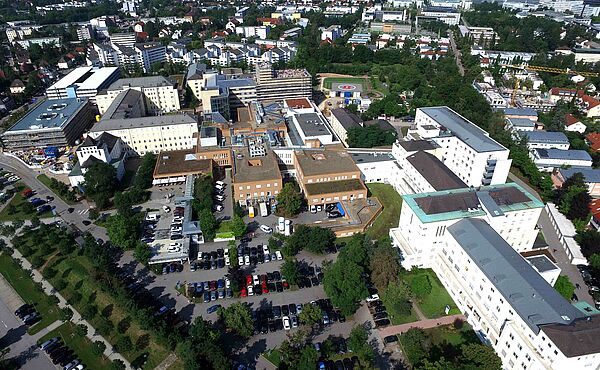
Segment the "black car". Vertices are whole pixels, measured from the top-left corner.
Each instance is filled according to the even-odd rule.
[[[269,330],[268,325],[268,320],[262,320],[260,323],[260,333],[263,334],[267,334]]]
[[[277,319],[276,318],[275,323],[277,330],[283,330],[283,323],[282,319]]]
[[[312,284],[310,278],[306,278],[306,277],[302,279],[305,287],[308,288],[312,287]]]
[[[344,368],[347,370],[349,370],[354,369],[354,365],[351,359],[349,358],[344,358],[343,360]]]
[[[299,278],[297,284],[299,289],[302,289],[306,287],[304,283],[304,278]]]
[[[281,316],[281,307],[279,306],[274,306],[272,307],[273,317],[276,318],[280,318]]]
[[[386,312],[386,308],[382,305],[380,306],[374,307],[374,311],[375,313],[379,313]]]
[[[36,312],[35,312],[24,318],[23,322],[27,325],[31,325],[35,323],[41,319],[40,315]]]
[[[335,370],[344,370],[344,366],[342,361],[341,360],[337,360],[336,362],[335,360],[334,367],[335,365]]]
[[[242,243],[249,243],[252,239],[248,237],[243,237],[241,240]]]
[[[223,268],[225,267],[225,263],[223,258],[219,258],[217,261],[217,264],[218,268]]]
[[[293,315],[297,315],[297,308],[296,304],[292,303],[290,303],[289,306],[289,312]]]
[[[281,311],[283,316],[289,316],[289,307],[285,304],[281,306]]]
[[[317,278],[315,277],[311,277],[310,279],[312,287],[313,286],[318,286],[319,284],[319,282]]]
[[[276,287],[276,291],[279,292],[283,292],[283,286],[282,282],[279,281],[275,283]]]
[[[83,225],[88,226],[91,224],[91,221],[87,220],[84,220],[82,221]]]
[[[275,292],[276,290],[276,284],[274,282],[271,282],[267,283],[267,285],[269,292]]]
[[[72,207],[71,207],[67,209],[68,213],[73,213],[74,212],[74,208]]]
[[[19,317],[21,317],[22,313],[26,312],[30,312],[34,307],[33,305],[29,304],[24,304],[17,309],[14,314]]]
[[[387,312],[381,312],[373,315],[373,319],[376,320],[384,319],[388,318],[388,316]]]
[[[274,279],[273,275],[274,274],[270,273],[265,274],[267,275],[267,282],[272,282]]]
[[[280,281],[281,279],[281,275],[279,271],[274,271],[273,273],[273,277],[275,281]]]
[[[388,319],[380,319],[375,321],[375,326],[378,328],[389,325],[390,324],[390,320]]]
[[[26,309],[19,311],[18,315],[17,313],[16,316],[18,317],[22,320],[27,316],[35,312],[35,309],[32,305],[31,307],[27,307]]]
[[[62,343],[59,337],[59,340],[47,346],[44,350],[47,353],[49,353],[53,351],[58,348],[62,347]]]
[[[277,326],[275,320],[270,320],[268,323],[268,328],[270,332],[274,332],[277,331]]]
[[[60,347],[48,354],[52,362],[56,364],[61,357],[70,350],[68,349],[70,348],[63,346]]]
[[[388,344],[393,343],[398,341],[398,337],[395,335],[389,335],[391,336],[386,336],[383,340],[385,344]]]

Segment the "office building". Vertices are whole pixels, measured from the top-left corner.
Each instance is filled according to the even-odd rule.
[[[362,127],[362,119],[355,114],[350,112],[345,109],[341,108],[331,109],[331,116],[329,117],[329,121],[333,130],[341,142],[348,148],[347,135],[349,129],[356,128]]]
[[[392,154],[388,152],[366,151],[348,151],[352,159],[361,173],[361,180],[365,183],[371,183],[373,182],[391,184],[393,174],[396,166],[395,159]]]
[[[269,201],[278,195],[282,188],[283,184],[283,180],[278,166],[276,157],[274,153],[261,144],[252,144],[249,146],[235,151],[235,157],[233,160],[233,181],[232,186],[234,199],[242,206],[256,205],[258,202]]]
[[[106,67],[100,68],[84,67],[80,67],[75,69],[58,81],[52,85],[46,90],[46,94],[49,99],[82,98],[89,98],[91,103],[95,103],[96,97],[99,91],[107,88],[121,76],[118,67]]]
[[[367,198],[367,189],[361,180],[361,173],[349,153],[335,150],[298,150],[293,152],[298,183],[307,200],[309,205],[322,205],[344,201],[350,201]]]
[[[414,139],[429,139],[436,142],[445,151],[440,160],[453,172],[468,186],[475,186],[501,184],[505,183],[510,167],[509,150],[491,138],[489,134],[448,107],[428,107],[417,109],[414,123],[415,129],[409,130],[408,135]]]
[[[166,61],[166,47],[159,42],[147,42],[145,43],[136,43],[135,48],[138,58],[138,62],[142,68],[144,72],[149,73],[153,64],[162,63]]]
[[[36,148],[73,146],[81,138],[83,134],[93,123],[93,113],[87,99],[75,98],[47,100],[34,107],[11,127],[2,134],[2,141],[3,147],[9,150],[24,150]]]
[[[536,149],[552,149],[550,148],[565,150],[569,149],[570,143],[567,137],[564,133],[560,132],[551,132],[541,131],[525,131],[519,132],[520,138],[526,138],[527,143],[527,147],[529,150]]]
[[[121,92],[131,89],[139,91],[144,95],[144,102],[147,114],[155,115],[177,111],[181,108],[176,83],[162,76],[149,76],[151,77],[128,78],[120,79],[111,84],[107,89],[99,93],[96,98],[97,103],[100,114],[104,114],[109,107]]]
[[[518,253],[531,250],[537,234],[536,224],[545,205],[516,183],[481,187],[476,189],[462,188],[436,192],[404,195],[398,228],[390,229],[390,235],[393,245],[399,248],[403,267],[410,269],[413,266],[425,268],[433,268],[434,258],[448,236],[447,228],[464,218],[478,218],[487,221]]]
[[[268,62],[263,62],[256,65],[255,79],[257,86],[257,99],[262,102],[275,101],[280,101],[285,97],[286,99],[301,98],[312,98],[312,85],[311,76],[306,69],[296,69],[274,70],[272,64]]]

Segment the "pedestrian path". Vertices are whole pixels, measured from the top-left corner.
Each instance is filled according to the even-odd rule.
[[[31,265],[27,259],[23,257],[21,253],[15,248],[13,248],[13,257],[21,262],[21,265],[23,269],[32,271],[32,279],[36,282],[41,282],[43,290],[46,294],[56,296],[59,300],[58,307],[60,308],[69,307],[73,312],[73,316],[71,320],[75,325],[82,324],[86,326],[88,330],[86,335],[92,342],[99,341],[103,342],[106,346],[104,353],[105,356],[112,361],[117,359],[123,361],[127,369],[132,369],[131,364],[122,355],[115,351],[111,344],[102,336],[96,333],[95,328],[85,320],[81,316],[74,307],[68,304],[65,298],[58,292],[54,288],[41,274],[37,269],[33,269]],[[7,244],[7,245],[12,247],[11,241],[7,238],[3,238]],[[61,325],[56,322],[51,325]]]
[[[385,328],[379,329],[379,335],[383,338],[392,335],[396,335],[404,333],[409,330],[413,328],[427,329],[432,328],[438,326],[451,325],[456,319],[465,320],[467,319],[461,314],[446,316],[434,319],[428,319],[399,325],[391,326]]]

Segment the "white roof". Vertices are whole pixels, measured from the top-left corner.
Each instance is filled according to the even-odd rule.
[[[97,88],[116,71],[118,70],[118,67],[104,67],[95,70],[93,74],[79,85],[80,89],[90,89]]]
[[[49,90],[58,89],[64,89],[75,84],[81,89],[96,89],[118,69],[118,67],[105,67],[101,68],[85,67],[80,67],[75,69],[50,87]],[[92,73],[85,80],[78,82],[86,73]]]
[[[63,89],[68,87],[74,84],[78,80],[85,74],[89,72],[93,67],[80,67],[75,69],[64,77],[51,86],[49,89]]]

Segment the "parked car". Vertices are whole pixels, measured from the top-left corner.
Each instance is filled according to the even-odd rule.
[[[264,232],[264,233],[271,234],[273,231],[274,230],[270,227],[266,225],[260,225],[260,230]]]
[[[211,314],[217,311],[221,306],[222,305],[217,304],[212,306],[211,306],[207,308],[207,314]]]
[[[284,315],[282,319],[283,325],[284,330],[290,330],[291,328],[291,322],[289,317]]]
[[[398,339],[397,335],[389,335],[391,336],[386,336],[384,339],[384,343],[386,344],[390,344],[398,341]]]

